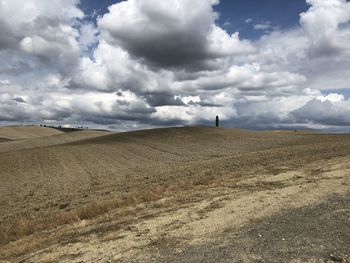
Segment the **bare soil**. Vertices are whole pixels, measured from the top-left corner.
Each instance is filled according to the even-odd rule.
[[[155,262],[308,262],[349,261],[349,244],[350,135],[334,135],[286,132],[257,132],[233,129],[221,129],[198,127],[161,129],[114,134],[98,133],[89,135],[76,133],[74,138],[61,135],[47,137],[43,140],[19,145],[1,147],[10,142],[2,142],[0,146],[0,220],[2,232],[0,246],[0,259],[16,262]],[[14,234],[10,228],[23,230]],[[312,244],[308,247],[305,242]]]
[[[0,139],[16,140],[32,138],[37,138],[41,137],[55,135],[63,133],[57,130],[45,127],[36,126],[32,125],[28,125],[26,126],[10,126],[0,127]]]

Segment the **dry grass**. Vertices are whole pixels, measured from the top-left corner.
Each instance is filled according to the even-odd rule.
[[[117,209],[123,209],[129,207],[135,207],[140,204],[159,200],[165,198],[177,195],[181,196],[185,191],[194,190],[204,185],[208,185],[213,182],[213,177],[205,177],[192,181],[180,181],[169,185],[165,185],[150,187],[146,190],[134,192],[128,194],[121,197],[108,200],[99,201],[80,207],[66,211],[59,212],[45,217],[37,218],[22,218],[11,224],[0,226],[0,245],[5,245],[10,242],[18,240],[24,237],[40,231],[46,231],[63,225],[75,223],[82,220],[91,219]],[[126,216],[133,212],[133,210],[124,210],[124,212],[118,216]],[[183,201],[180,197],[177,201],[181,202]],[[159,204],[153,204],[156,206]]]

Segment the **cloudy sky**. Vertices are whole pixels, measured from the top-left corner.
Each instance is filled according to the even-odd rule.
[[[0,0],[0,125],[37,123],[60,125],[84,126],[125,130],[178,125],[213,125],[216,115],[220,116],[223,126],[260,129],[311,128],[350,131],[350,3],[345,0],[295,0],[291,1],[271,0],[129,0],[125,1],[109,0],[104,1],[88,0]]]

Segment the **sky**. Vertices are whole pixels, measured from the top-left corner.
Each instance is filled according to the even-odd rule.
[[[350,3],[345,0],[142,0],[99,0],[0,0],[0,125],[19,124],[39,124],[129,130],[157,127],[193,125],[215,125],[215,116],[219,115],[222,126],[255,129],[323,129],[335,131],[350,131]]]

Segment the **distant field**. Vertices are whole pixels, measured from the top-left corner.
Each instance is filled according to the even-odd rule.
[[[0,139],[16,140],[32,138],[37,138],[41,137],[55,135],[63,133],[59,131],[54,129],[37,126],[32,125],[34,126],[14,126],[0,127]]]
[[[74,259],[92,261],[97,259],[82,248],[85,242],[96,242],[96,254],[98,244],[106,250],[113,250],[112,243],[118,247],[123,240],[125,248],[107,255],[104,259],[128,262],[153,261],[141,252],[147,248],[147,253],[167,263],[167,256],[175,257],[162,244],[162,234],[169,232],[171,236],[163,236],[165,245],[178,246],[170,242],[181,244],[187,248],[196,244],[206,244],[205,237],[210,231],[211,242],[229,228],[231,232],[248,223],[256,216],[262,218],[272,215],[284,207],[302,206],[321,201],[333,193],[346,194],[349,189],[350,149],[350,135],[335,135],[304,132],[285,132],[279,131],[259,132],[246,130],[200,127],[170,128],[118,133],[99,131],[79,131],[64,133],[50,128],[32,127],[25,130],[11,127],[0,129],[0,166],[0,258],[12,260],[27,258],[39,262],[45,258],[50,262],[69,262]],[[149,220],[146,232],[137,236],[137,231],[125,234],[129,222],[141,229],[143,220]],[[75,257],[59,258],[71,250],[64,245],[56,245],[63,240],[68,244],[76,244],[80,254]],[[30,254],[45,247],[49,240],[53,253]],[[158,233],[159,223],[164,227],[161,220],[167,221],[168,229]],[[223,214],[222,206],[232,210],[231,218]],[[237,218],[235,207],[240,207],[242,218]],[[176,225],[184,233],[181,237],[175,233]],[[209,220],[215,211],[219,213],[214,221]],[[134,246],[139,247],[132,253],[127,249]],[[164,254],[153,251],[155,247],[163,250]],[[325,188],[326,177],[331,186]],[[326,173],[335,170],[339,175]],[[110,237],[111,243],[102,243]],[[258,216],[254,211],[262,211]],[[247,201],[237,200],[244,197]],[[207,226],[203,229],[200,222]],[[234,217],[238,225],[233,224]]]

